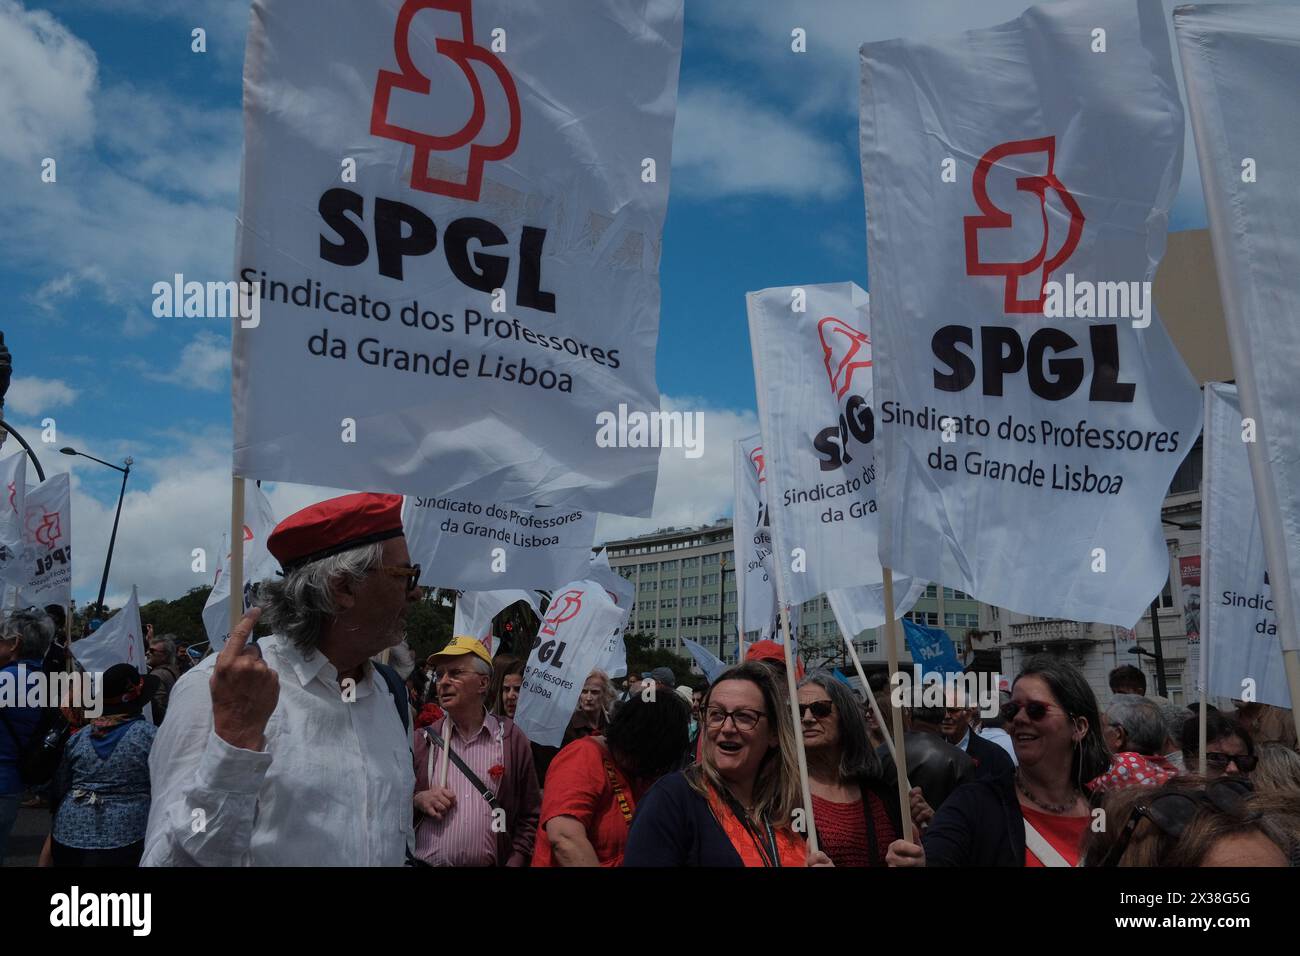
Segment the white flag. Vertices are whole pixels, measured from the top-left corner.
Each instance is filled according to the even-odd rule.
[[[838,284],[769,289],[746,295],[766,477],[768,516],[774,549],[773,563],[784,584],[782,601],[792,604],[809,600],[833,589],[883,581],[877,550],[876,468],[873,457],[874,421],[872,387],[872,350],[866,293],[851,282]]]
[[[736,562],[737,632],[742,637],[752,631],[757,631],[761,640],[770,638],[776,629],[777,599],[766,493],[766,463],[760,436],[756,435],[735,441],[733,530]]]
[[[73,643],[71,650],[78,663],[89,673],[102,673],[118,663],[130,663],[142,674],[149,670],[145,654],[136,588],[133,586],[130,600],[121,610],[106,621],[93,633]]]
[[[540,618],[539,601],[535,592],[515,589],[503,589],[491,591],[464,591],[457,598],[454,611],[453,636],[470,636],[482,642],[490,653],[495,653],[492,646],[492,622],[498,614],[519,601],[526,601]]]
[[[629,613],[634,602],[635,594],[635,585],[611,568],[606,550],[602,548],[591,560],[586,575],[587,579],[601,585],[616,606]],[[596,666],[612,678],[624,677],[627,672],[624,632],[628,622],[626,618],[610,636]]]
[[[648,517],[657,481],[658,448],[599,446],[596,416],[621,406],[645,415],[661,409],[654,375],[660,299],[658,265],[669,183],[684,0],[549,0],[545,4],[500,0],[350,0],[321,11],[319,0],[254,0],[245,63],[245,145],[236,261],[241,282],[260,282],[259,319],[234,323],[234,473],[244,476],[376,491],[453,495],[471,485],[482,501],[523,501]]]
[[[1207,658],[1209,694],[1291,708],[1291,701],[1283,664],[1275,602],[1276,588],[1272,588],[1265,559],[1262,532],[1248,461],[1247,443],[1242,441],[1243,425],[1236,386],[1209,382],[1206,387],[1203,496],[1201,635]]]
[[[1154,312],[1149,285],[1164,249],[1167,214],[1181,170],[1184,127],[1160,0],[1089,0],[1032,7],[1010,23],[937,41],[898,40],[862,46],[861,147],[868,227],[881,512],[879,558],[898,572],[960,588],[987,603],[1028,614],[1132,626],[1168,579],[1169,561],[1160,521],[1161,505],[1175,471],[1196,439],[1202,413],[1196,384]]]
[[[269,501],[259,486],[251,485],[247,489],[245,520],[243,531],[244,573],[243,608],[245,612],[254,603],[256,586],[260,581],[273,577],[281,566],[267,549],[267,540],[278,523]],[[228,637],[230,624],[229,552],[219,564],[213,588],[201,613],[212,651],[218,653]]]
[[[886,619],[883,585],[869,585],[852,588],[832,590],[827,595],[833,614],[842,634],[852,640],[865,631],[884,626]],[[924,593],[928,582],[918,581],[905,577],[895,577],[893,583],[895,599],[894,619],[898,620],[910,611]]]
[[[592,670],[598,667],[611,633],[624,626],[628,611],[615,605],[603,587],[593,581],[575,581],[559,589],[549,604],[527,663],[515,720],[531,742],[546,746],[559,746],[577,704],[582,687]]]
[[[513,587],[539,588],[580,577],[588,567],[598,514],[574,509],[538,508],[451,496],[406,496],[403,501],[402,524],[412,561],[422,566],[421,585],[459,590],[500,590]]]
[[[1241,414],[1254,425],[1248,453],[1283,650],[1300,650],[1297,624],[1300,590],[1300,381],[1295,369],[1300,350],[1300,232],[1300,193],[1295,183],[1300,142],[1300,118],[1294,97],[1300,78],[1300,8],[1293,4],[1179,7],[1175,21],[1235,375],[1240,391]]]
[[[21,572],[12,582],[21,586],[22,604],[42,607],[52,604],[69,605],[72,592],[70,479],[67,473],[52,476],[40,484],[26,490],[24,506],[25,514],[25,531],[24,548],[20,557]]]
[[[28,569],[21,558],[24,547],[24,533],[27,453],[24,449],[0,461],[0,521],[0,583],[7,583],[23,586]]]

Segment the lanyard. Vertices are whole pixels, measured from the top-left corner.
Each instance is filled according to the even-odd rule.
[[[764,820],[765,836],[765,841],[761,842],[746,813],[732,794],[724,787],[723,792],[724,799],[732,813],[740,823],[758,851],[765,867],[781,867],[780,859],[774,832],[769,821]]]

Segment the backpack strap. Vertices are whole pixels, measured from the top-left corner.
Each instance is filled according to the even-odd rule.
[[[395,669],[388,665],[375,661],[371,661],[373,666],[383,679],[394,699],[404,731],[410,731],[410,718],[405,683]]]

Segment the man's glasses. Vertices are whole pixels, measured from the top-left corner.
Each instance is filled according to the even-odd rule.
[[[1244,773],[1251,773],[1258,764],[1258,757],[1252,755],[1236,754],[1230,754],[1219,752],[1207,752],[1205,755],[1208,766],[1212,766],[1218,769],[1225,769],[1230,763],[1234,763]]]
[[[435,681],[440,682],[444,680],[450,680],[454,682],[459,682],[475,672],[466,669],[458,668],[459,669],[441,670],[435,670]]]
[[[1226,779],[1213,781],[1202,791],[1162,793],[1147,803],[1138,805],[1126,823],[1119,839],[1098,865],[1105,867],[1117,866],[1130,844],[1135,830],[1142,819],[1147,819],[1165,834],[1175,839],[1180,838],[1195,815],[1206,803],[1225,813],[1240,815],[1244,806],[1244,797],[1254,790],[1248,781]]]
[[[757,711],[747,710],[739,710],[731,712],[715,707],[709,707],[706,712],[706,725],[712,729],[721,729],[729,718],[737,730],[743,732],[752,731],[766,714]]]
[[[417,587],[422,572],[420,563],[407,567],[403,566],[389,567],[383,567],[379,570],[390,576],[407,578],[406,590],[410,591]]]
[[[828,700],[820,700],[805,704],[799,704],[799,711],[800,719],[803,719],[805,712],[810,712],[815,720],[823,720],[831,715],[833,708],[832,702]]]
[[[1013,702],[1009,702],[1001,707],[1000,712],[1003,720],[1007,722],[1013,721],[1023,707],[1028,718],[1033,721],[1042,721],[1052,707],[1039,701],[1030,701],[1023,705]]]

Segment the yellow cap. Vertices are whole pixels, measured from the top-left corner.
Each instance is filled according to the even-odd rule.
[[[432,655],[432,659],[460,656],[466,654],[473,654],[477,656],[490,666],[492,665],[492,658],[481,641],[470,636],[456,636],[441,650]]]

